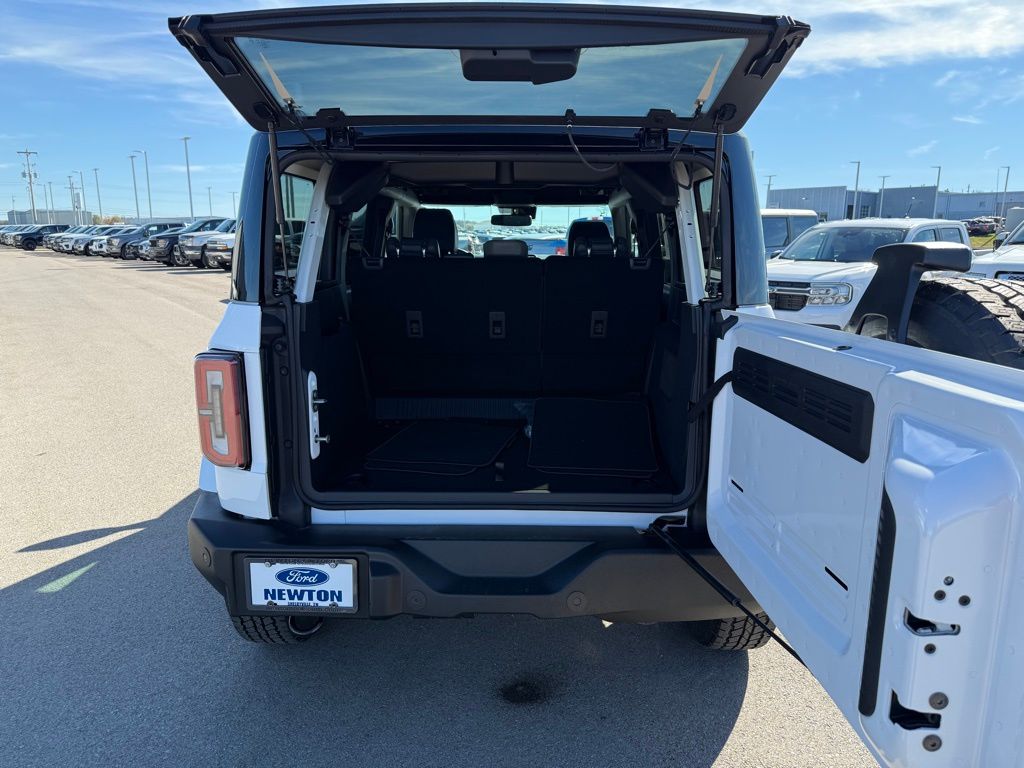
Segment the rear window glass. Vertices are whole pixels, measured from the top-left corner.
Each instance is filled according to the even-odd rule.
[[[959,229],[954,227],[944,227],[939,230],[940,240],[948,242],[963,243],[962,235]]]
[[[744,38],[647,45],[585,48],[581,51],[576,72],[570,79],[547,83],[471,81],[464,77],[460,49],[400,48],[314,43],[239,37],[234,42],[258,74],[268,91],[283,103],[275,78],[283,85],[298,110],[310,116],[321,109],[341,108],[350,117],[389,115],[561,115],[570,108],[580,115],[643,116],[652,108],[669,109],[682,118],[692,116],[696,98],[717,64],[717,73],[707,104],[713,103],[721,87],[749,42]]]
[[[285,229],[283,241],[285,256],[282,255],[282,238],[275,237],[274,258],[274,272],[276,276],[292,277],[297,264],[302,241],[305,223],[309,216],[311,208],[315,183],[309,179],[292,174],[284,173],[281,177],[282,202],[285,224]]]

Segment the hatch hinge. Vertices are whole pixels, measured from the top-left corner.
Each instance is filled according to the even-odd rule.
[[[233,76],[239,74],[235,63],[228,57],[223,55],[214,48],[201,29],[202,25],[210,18],[205,15],[189,15],[180,19],[176,27],[172,31],[179,42],[191,52],[197,60],[211,64],[221,76]]]
[[[741,600],[721,581],[713,574],[701,565],[697,559],[681,544],[673,536],[669,529],[676,527],[670,519],[664,518],[654,522],[647,530],[661,540],[669,549],[683,560],[695,573],[718,593],[727,603],[740,611],[763,630],[796,660],[802,665],[807,666],[794,649],[776,633],[773,627],[743,605]]]
[[[746,75],[764,78],[784,60],[790,52],[799,46],[810,31],[809,27],[794,21],[791,17],[786,16],[775,18],[776,27],[764,52],[752,61],[746,70]]]

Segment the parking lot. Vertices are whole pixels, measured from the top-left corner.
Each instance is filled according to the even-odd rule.
[[[6,300],[0,316],[0,441],[7,464],[0,479],[2,643],[7,694],[0,705],[1,762],[7,765],[100,764],[312,765],[867,766],[875,764],[818,684],[783,651],[770,646],[747,655],[699,650],[673,626],[603,625],[595,620],[542,621],[520,617],[339,623],[316,642],[296,647],[261,647],[244,643],[230,627],[218,598],[188,560],[184,527],[193,499],[199,455],[194,412],[191,356],[204,347],[222,312],[229,282],[226,272],[0,249],[0,281]]]

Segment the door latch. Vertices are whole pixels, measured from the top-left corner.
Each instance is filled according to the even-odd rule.
[[[310,371],[307,378],[308,421],[310,457],[315,460],[320,454],[321,444],[330,443],[330,435],[320,435],[320,408],[327,403],[327,399],[320,396],[317,387],[317,378],[315,372]]]

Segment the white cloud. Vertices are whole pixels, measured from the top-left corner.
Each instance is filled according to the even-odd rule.
[[[952,117],[952,121],[956,122],[974,125],[979,125],[984,123],[984,121],[977,117],[972,115],[956,115]]]
[[[949,70],[936,80],[933,84],[936,87],[943,87],[959,75],[959,70]]]
[[[926,154],[936,147],[939,141],[935,140],[932,140],[920,145],[909,149],[906,154],[911,157],[917,157]]]
[[[997,145],[989,148],[984,151],[983,155],[983,159],[987,161],[996,152],[1001,148]]]

